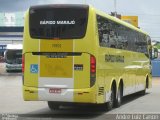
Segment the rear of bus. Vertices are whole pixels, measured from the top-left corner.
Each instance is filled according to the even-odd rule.
[[[54,103],[96,103],[96,89],[95,85],[96,79],[96,55],[95,28],[94,24],[95,22],[93,18],[95,18],[93,10],[89,6],[85,5],[44,5],[42,6],[35,6],[31,7],[27,13],[25,18],[24,37],[23,46],[24,44],[23,53],[22,67],[23,73],[23,92],[24,100],[29,101],[48,101]]]

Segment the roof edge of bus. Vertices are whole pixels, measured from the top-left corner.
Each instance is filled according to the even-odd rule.
[[[148,33],[139,28],[135,27],[135,26],[124,21],[120,19],[110,15],[109,14],[104,12],[97,9],[95,9],[95,12],[100,15],[105,16],[109,19],[120,24],[125,26],[129,28],[142,33],[148,35]]]
[[[7,49],[13,49],[18,50],[19,49],[23,49],[23,45],[21,44],[7,44],[6,50]]]
[[[35,7],[46,7],[44,6],[49,7],[55,6],[53,7],[69,7],[67,6],[76,7],[84,7],[82,6],[86,7],[89,7],[91,5],[85,4],[47,4],[43,5],[33,5],[29,7],[29,9]]]

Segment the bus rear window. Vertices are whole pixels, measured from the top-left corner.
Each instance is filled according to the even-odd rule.
[[[34,6],[30,8],[29,13],[29,25],[30,35],[32,38],[45,39],[74,39],[83,38],[85,35],[87,26],[88,18],[88,14],[89,6],[85,5],[45,5],[41,6]]]

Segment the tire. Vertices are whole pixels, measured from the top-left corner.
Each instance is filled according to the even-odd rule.
[[[140,95],[145,95],[146,93],[146,86],[145,89],[139,92]]]
[[[115,106],[118,107],[120,107],[122,102],[123,92],[122,85],[120,85],[117,92],[117,97]]]
[[[110,98],[108,99],[110,99],[109,102],[106,103],[107,109],[108,111],[112,109],[114,106],[116,98],[115,100],[116,96],[115,98],[115,90],[113,86],[112,86]]]
[[[146,88],[138,93],[141,95],[145,95],[146,93],[146,89],[147,83],[146,81],[145,87]]]
[[[48,107],[52,110],[58,110],[60,107],[60,105],[51,101],[48,101]]]
[[[140,95],[145,95],[146,93],[146,89],[141,91],[140,90]]]

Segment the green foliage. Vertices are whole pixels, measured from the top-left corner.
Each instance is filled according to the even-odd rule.
[[[154,46],[157,47],[159,50],[160,48],[160,43],[158,43]]]

